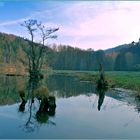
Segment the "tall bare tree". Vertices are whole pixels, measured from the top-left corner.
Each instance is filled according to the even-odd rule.
[[[60,29],[58,28],[48,28],[43,25],[41,24],[43,23],[36,21],[38,20],[30,19],[25,21],[23,22],[25,23],[21,24],[21,25],[26,28],[31,38],[31,43],[30,41],[28,51],[25,51],[26,54],[28,58],[29,62],[28,61],[29,69],[30,78],[38,78],[40,73],[41,68],[42,68],[44,53],[46,49],[45,43],[48,39],[52,39],[57,38],[57,35],[53,34]],[[37,45],[36,46],[35,39],[36,35],[41,40],[39,44]]]

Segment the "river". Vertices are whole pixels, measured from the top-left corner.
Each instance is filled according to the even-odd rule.
[[[54,95],[56,99],[56,107],[53,111],[53,113],[43,115],[38,119],[36,115],[39,107],[39,102],[36,98],[30,107],[30,97],[25,106],[24,110],[20,110],[21,100],[18,93],[20,89],[25,90],[25,92],[29,97],[27,89],[28,81],[27,77],[15,77],[1,76],[0,79],[0,139],[6,139],[12,138],[25,139],[35,138],[42,139],[42,138],[49,139],[65,139],[80,139],[84,138],[86,139],[91,138],[93,139],[98,138],[102,139],[119,138],[140,138],[140,134],[139,132],[140,128],[139,101],[129,93],[122,92],[110,90],[104,93],[100,94],[97,92],[94,84],[89,82],[82,82],[73,77],[61,75],[51,75],[45,77],[42,81],[41,86],[44,86],[49,92],[49,94]]]

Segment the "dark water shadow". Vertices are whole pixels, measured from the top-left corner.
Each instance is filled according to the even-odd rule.
[[[105,93],[107,92],[108,88],[107,87],[101,88],[100,89],[97,85],[96,91],[99,97],[98,100],[98,108],[97,106],[99,112],[101,109],[101,105],[102,107],[105,97]]]
[[[48,91],[47,85],[43,86],[42,87],[42,83],[41,79],[40,81],[33,80],[29,80],[27,86],[26,90],[21,90],[19,91],[19,95],[21,99],[21,102],[19,106],[19,110],[18,111],[24,114],[24,113],[28,114],[28,116],[24,125],[23,128],[26,132],[32,132],[39,128],[42,124],[48,123],[49,124],[56,125],[55,122],[49,121],[50,117],[54,117],[55,115],[56,105],[55,96],[51,95],[50,94],[49,89]],[[36,105],[36,110],[35,108]]]

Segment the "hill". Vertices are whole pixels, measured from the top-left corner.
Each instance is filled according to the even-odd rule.
[[[99,63],[103,61],[105,61],[102,63],[108,63],[109,59],[105,58],[105,54],[103,50],[96,51],[90,50],[84,50],[74,47],[67,45],[58,45],[54,44],[50,47],[51,46],[46,46],[45,54],[44,58],[45,62],[43,66],[43,68],[51,67],[52,69],[61,70],[98,70]],[[27,57],[25,53],[28,49],[26,48],[30,47],[30,40],[19,37],[14,35],[2,33],[0,33],[0,63],[1,67],[0,72],[3,73],[14,73],[16,72],[22,74],[26,73],[26,72],[28,68],[28,61]],[[105,67],[106,69],[110,69],[110,65],[106,65]],[[40,44],[35,43],[36,47]]]
[[[106,54],[108,54],[121,51],[123,49],[130,47],[130,45],[126,44],[122,44],[124,45],[120,45],[116,47],[112,48],[111,48],[104,50]]]
[[[120,71],[124,70],[133,71],[139,71],[140,69],[140,42],[134,42],[133,40],[133,42],[129,44],[125,44],[109,49],[105,50],[106,55],[111,57],[114,58],[114,64],[113,69],[117,71],[119,70]]]
[[[105,70],[114,71],[112,70],[119,71],[140,71],[140,43],[138,42],[133,42],[129,44],[125,44],[109,49],[105,50],[101,50],[95,51],[91,49],[85,50],[67,45],[58,45],[54,44],[50,46],[46,46],[44,58],[43,69],[47,69],[48,67],[57,70],[87,70],[94,71],[99,69],[99,64],[102,63],[104,67]],[[15,73],[20,75],[24,75],[27,74],[28,68],[28,59],[25,52],[27,51],[30,46],[30,40],[19,37],[14,35],[2,33],[0,33],[0,73],[10,74]],[[37,47],[41,44],[35,43],[33,44]]]
[[[30,40],[11,34],[0,33],[0,73],[8,74],[12,74],[23,75],[27,74],[28,68],[28,60],[25,51],[28,51],[28,47],[30,47]],[[37,46],[40,44],[34,43],[35,46]],[[47,46],[46,49],[49,49]]]

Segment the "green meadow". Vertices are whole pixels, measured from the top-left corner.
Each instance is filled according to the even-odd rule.
[[[140,72],[135,72],[119,71],[106,71],[105,73],[105,77],[108,82],[109,86],[115,88],[113,87],[128,89],[139,91],[140,91]],[[58,70],[54,70],[53,73],[55,74],[59,74],[63,75],[62,74],[70,76],[73,76],[77,78],[78,80],[83,81],[90,81],[94,83],[97,81],[99,74],[97,71],[74,71]]]

